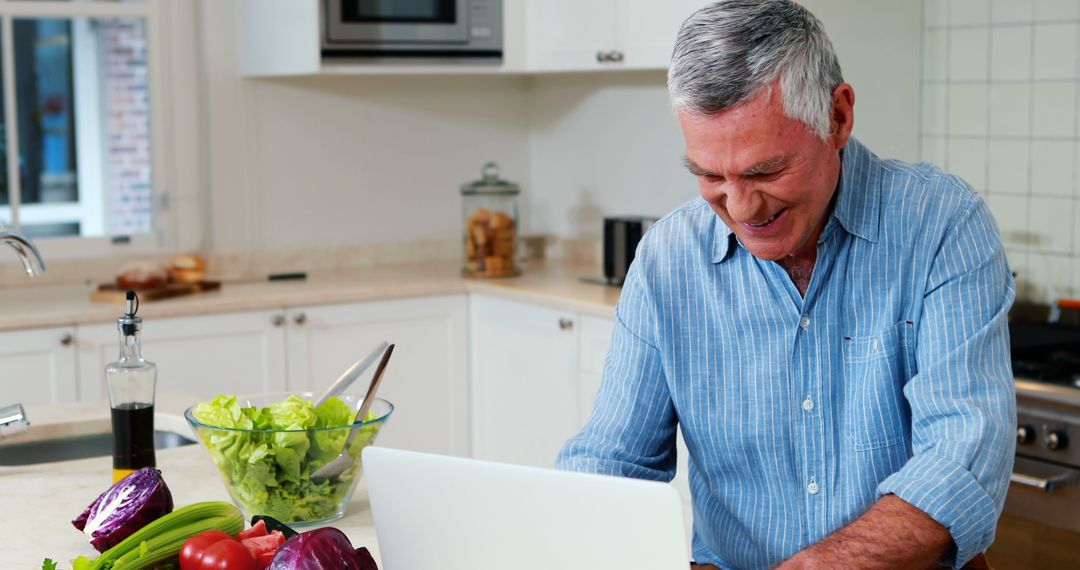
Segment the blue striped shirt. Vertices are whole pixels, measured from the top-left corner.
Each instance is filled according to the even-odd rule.
[[[559,453],[559,468],[665,481],[674,477],[676,424],[680,424],[689,453],[689,476],[694,508],[694,559],[727,568],[764,568],[777,564],[853,521],[885,494],[893,494],[920,509],[949,529],[957,548],[948,561],[959,567],[991,544],[1008,485],[1014,455],[1016,415],[1006,315],[1016,294],[996,225],[984,202],[961,180],[930,165],[881,160],[852,138],[843,152],[841,178],[833,212],[820,236],[812,279],[804,298],[779,264],[754,258],[703,200],[692,201],[663,218],[644,237],[616,308],[617,321],[601,387],[590,421]]]

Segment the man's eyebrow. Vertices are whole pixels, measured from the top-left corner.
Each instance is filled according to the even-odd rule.
[[[759,162],[747,169],[742,175],[748,177],[770,172],[774,169],[785,164],[788,160],[788,157],[784,155],[778,155]],[[683,163],[692,175],[703,177],[719,177],[719,175],[708,170],[702,167],[689,158],[684,156]]]
[[[684,165],[692,175],[703,177],[718,176],[717,175],[698,165],[688,157],[684,155],[683,160]]]
[[[748,177],[770,172],[777,167],[782,165],[787,162],[787,156],[779,155],[759,162],[748,169],[742,175]]]

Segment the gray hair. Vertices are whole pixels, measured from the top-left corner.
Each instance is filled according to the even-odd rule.
[[[832,98],[835,88],[844,82],[837,57],[820,21],[805,8],[790,0],[723,0],[701,8],[684,22],[678,33],[668,76],[668,91],[675,110],[711,115],[750,100],[779,77],[783,108],[786,116],[800,121],[821,138],[826,139],[830,135]]]

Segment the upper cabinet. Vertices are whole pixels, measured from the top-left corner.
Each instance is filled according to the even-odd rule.
[[[666,2],[651,0],[503,0],[503,57],[501,65],[466,58],[424,59],[401,63],[367,63],[362,59],[326,59],[321,56],[322,2],[342,0],[233,0],[237,9],[232,12],[237,30],[238,67],[241,75],[249,77],[343,73],[367,74],[428,73],[522,73],[666,68],[679,24],[694,11],[705,4],[707,0],[673,0]]]
[[[667,69],[679,25],[694,11],[708,2],[701,0],[674,0],[667,2],[639,0],[530,0],[527,4],[524,26],[516,30],[527,37],[527,71],[552,72],[621,69]]]

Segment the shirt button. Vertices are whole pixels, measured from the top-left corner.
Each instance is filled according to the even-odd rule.
[[[809,315],[803,315],[801,318],[800,323],[800,327],[804,330],[808,330],[808,329],[810,325],[810,320],[808,316]]]
[[[820,491],[819,485],[813,481],[808,484],[807,489],[808,493],[815,495]]]
[[[813,400],[808,396],[802,403],[802,407],[805,411],[809,412],[813,410],[815,406]]]

